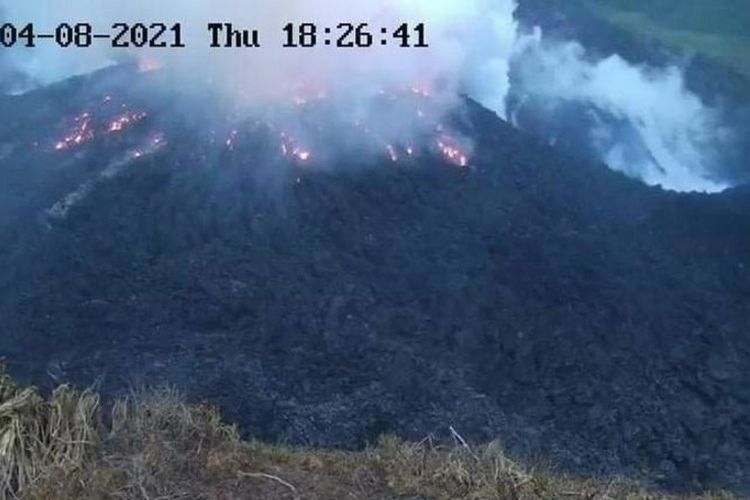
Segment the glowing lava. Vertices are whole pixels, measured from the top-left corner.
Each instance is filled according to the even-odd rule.
[[[398,156],[394,147],[390,144],[388,144],[387,146],[386,144],[386,149],[390,158],[393,163],[398,162]]]
[[[310,150],[302,146],[298,145],[296,140],[291,136],[285,132],[281,132],[281,152],[283,157],[288,158],[295,159],[302,162],[306,162],[310,160],[312,156],[312,154]]]
[[[87,112],[85,112],[74,118],[74,128],[69,134],[55,144],[55,150],[59,151],[63,151],[82,144],[90,140],[95,136],[91,124],[91,115]]]
[[[105,111],[113,100],[112,95],[105,95],[100,104],[102,108],[84,112],[72,118],[72,128],[63,138],[53,142],[55,151],[67,151],[84,144],[94,139],[99,135],[119,133],[141,121],[147,117],[147,113],[142,111],[124,112],[113,117]],[[123,103],[122,108],[128,107]]]
[[[415,86],[411,88],[411,92],[416,95],[419,96],[427,98],[430,97],[431,94],[429,90],[423,87],[421,87]]]
[[[130,113],[126,113],[117,117],[111,121],[108,128],[108,132],[111,133],[118,132],[144,119],[148,114],[144,112],[132,112]]]
[[[138,73],[146,73],[156,71],[162,69],[163,65],[158,59],[151,57],[144,57],[138,61]]]
[[[150,138],[142,147],[128,151],[126,158],[126,160],[137,160],[143,158],[144,156],[151,155],[155,153],[167,145],[167,141],[163,133],[157,133]]]
[[[302,161],[306,161],[310,159],[312,153],[304,149],[296,148],[292,151],[293,156],[297,158]]]
[[[231,131],[228,137],[225,142],[225,146],[230,150],[234,150],[234,146],[238,133],[238,129],[237,131],[236,129]]]
[[[465,153],[455,144],[455,140],[447,136],[443,136],[437,140],[437,145],[439,150],[446,159],[451,163],[459,167],[464,168],[469,167],[469,159],[466,153]]]

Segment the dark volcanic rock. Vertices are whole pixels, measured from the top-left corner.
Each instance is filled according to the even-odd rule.
[[[13,146],[0,162],[0,309],[4,333],[0,346],[15,374],[47,386],[65,379],[84,385],[97,381],[110,396],[143,384],[176,384],[194,398],[215,401],[248,435],[308,444],[358,447],[387,431],[417,438],[455,426],[467,439],[499,439],[522,457],[542,454],[563,467],[590,472],[644,475],[677,486],[750,488],[750,192],[739,189],[715,196],[672,194],[644,186],[602,166],[573,160],[515,131],[487,111],[468,101],[457,122],[476,144],[472,169],[458,169],[427,155],[402,168],[390,164],[344,165],[327,172],[281,167],[272,182],[257,173],[265,157],[254,150],[224,156],[212,153],[204,138],[175,118],[162,120],[170,145],[108,177],[98,175],[143,129],[115,141],[96,141],[73,156],[30,148],[36,137],[52,134],[61,112],[45,104],[62,95],[71,111],[90,96],[79,81],[46,92],[0,102],[0,108],[18,118],[22,128],[0,128],[0,142]],[[46,210],[91,177],[99,180],[63,217],[50,218]],[[99,93],[122,91],[99,81]],[[160,105],[144,102],[153,116],[160,116]]]

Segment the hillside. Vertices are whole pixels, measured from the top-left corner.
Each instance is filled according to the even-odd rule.
[[[468,99],[451,124],[473,142],[471,168],[462,168],[431,152],[396,166],[384,155],[371,162],[352,156],[324,170],[268,160],[279,151],[263,128],[250,122],[238,127],[237,144],[212,140],[211,127],[194,127],[167,94],[153,91],[159,74],[134,74],[119,68],[0,102],[0,109],[19,118],[1,126],[0,307],[5,332],[0,345],[14,375],[49,388],[66,380],[83,387],[97,381],[107,399],[143,385],[175,384],[194,400],[211,400],[248,437],[307,446],[363,447],[387,432],[418,440],[454,425],[471,443],[501,439],[511,454],[526,460],[540,456],[568,471],[642,478],[672,487],[749,489],[750,447],[747,319],[750,315],[750,192],[741,188],[718,196],[680,195],[645,186],[597,164],[573,159],[513,129]],[[62,127],[87,108],[108,121],[124,105],[142,119],[122,132],[67,146]]]
[[[750,12],[745,1],[741,0],[717,0],[709,5],[700,0],[687,0],[677,3],[666,0],[649,1],[645,0],[599,0],[598,5],[605,7],[620,10],[627,10],[639,13],[670,28],[703,33],[725,34],[731,36],[748,36],[747,26],[750,21]]]
[[[696,0],[676,2],[664,1],[659,2],[648,1],[607,0],[605,1],[585,1],[586,6],[597,14],[619,26],[631,31],[640,36],[657,39],[670,46],[692,54],[697,54],[714,59],[750,78],[750,9],[744,0],[726,0],[711,2]]]
[[[189,405],[174,391],[162,390],[139,393],[115,402],[107,419],[96,392],[78,392],[68,387],[58,387],[48,401],[41,398],[34,389],[16,386],[2,373],[0,377],[0,494],[3,498],[75,500],[110,498],[129,500],[156,498],[216,499],[220,498],[322,500],[337,498],[377,499],[484,500],[588,499],[592,498],[732,500],[731,494],[679,497],[648,490],[618,478],[586,480],[558,475],[541,468],[525,468],[505,456],[500,442],[472,449],[455,430],[453,446],[437,446],[429,435],[418,444],[384,436],[375,447],[359,452],[307,449],[240,441],[236,429],[221,422],[214,409],[205,405]]]

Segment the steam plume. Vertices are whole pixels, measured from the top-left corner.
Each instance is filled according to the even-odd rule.
[[[555,130],[578,128],[578,139],[613,168],[665,188],[686,191],[718,191],[728,186],[716,173],[722,150],[731,146],[731,134],[721,126],[721,116],[686,89],[679,67],[650,68],[634,65],[615,55],[599,60],[591,58],[578,42],[549,40],[538,30],[532,35],[521,34],[514,13],[516,0],[364,0],[356,2],[341,0],[285,0],[276,2],[231,0],[164,2],[141,0],[114,3],[89,0],[62,3],[50,0],[27,2],[0,0],[9,20],[20,23],[33,21],[47,32],[60,22],[91,22],[101,31],[115,22],[183,22],[188,49],[138,49],[135,56],[159,61],[172,71],[182,85],[210,83],[246,107],[326,92],[342,103],[351,98],[362,117],[373,113],[361,100],[386,88],[428,88],[437,106],[447,110],[457,102],[459,93],[466,93],[522,127],[526,124],[517,117],[534,113],[543,133],[553,138]],[[407,49],[392,47],[348,50],[323,47],[316,49],[281,49],[281,28],[288,22],[314,22],[323,27],[343,22],[368,22],[375,26],[395,26],[404,22],[427,24],[430,49]],[[124,53],[103,48],[59,49],[49,44],[32,50],[19,48],[4,55],[15,69],[16,81],[20,70],[36,82],[45,83],[116,62]],[[256,50],[208,49],[206,23],[227,21],[262,30],[264,48]],[[397,135],[409,134],[409,129],[420,126],[412,120],[400,120]],[[576,110],[573,114],[559,112],[572,106]],[[394,128],[383,123],[382,130]]]
[[[677,66],[653,68],[631,64],[617,54],[593,60],[578,42],[545,40],[538,28],[534,34],[519,38],[514,56],[515,92],[518,97],[513,114],[517,115],[525,107],[536,108],[536,114],[547,115],[542,120],[562,122],[556,128],[583,128],[581,139],[587,142],[602,159],[612,167],[642,179],[647,183],[678,191],[719,191],[729,187],[711,172],[721,159],[720,151],[731,144],[731,133],[722,128],[720,114],[703,103],[699,97],[687,90],[682,72]],[[571,114],[560,113],[560,108],[576,106],[578,111]]]

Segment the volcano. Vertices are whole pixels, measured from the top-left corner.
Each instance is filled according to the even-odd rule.
[[[297,101],[301,118],[315,134],[298,135],[262,118],[199,123],[216,108],[184,114],[167,91],[152,91],[160,72],[139,73],[133,67],[119,67],[0,101],[4,121],[0,128],[0,302],[3,331],[0,348],[14,376],[47,387],[68,381],[83,386],[95,383],[109,396],[145,385],[174,384],[196,400],[211,400],[249,436],[306,445],[361,447],[387,432],[418,439],[454,428],[475,442],[498,438],[511,453],[527,459],[541,456],[569,471],[644,477],[674,486],[724,487],[750,492],[750,301],[750,189],[736,188],[717,195],[671,193],[562,152],[515,129],[467,97],[447,120],[399,143],[379,143],[365,122],[355,140],[338,135],[327,120],[326,97]],[[415,91],[381,96],[384,113],[397,100],[430,114],[430,96]],[[347,153],[332,157],[315,146],[323,142]]]

